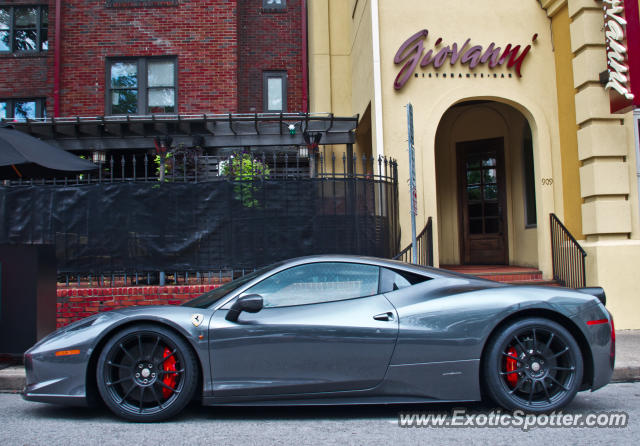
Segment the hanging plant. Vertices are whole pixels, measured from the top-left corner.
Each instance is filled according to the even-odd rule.
[[[222,162],[220,168],[222,175],[226,176],[231,180],[238,183],[234,187],[235,199],[240,200],[244,207],[250,208],[259,206],[259,202],[256,197],[262,186],[261,181],[270,177],[270,170],[268,166],[260,160],[253,158],[251,154],[247,152],[232,154],[228,160]]]

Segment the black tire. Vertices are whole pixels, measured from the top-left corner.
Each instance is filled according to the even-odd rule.
[[[115,334],[105,345],[98,359],[96,375],[98,390],[103,400],[112,412],[125,419],[142,422],[152,422],[164,420],[176,415],[192,400],[196,391],[199,371],[194,354],[185,340],[171,330],[163,327],[149,324],[141,324],[128,327]]]
[[[572,401],[581,385],[583,374],[583,360],[579,346],[569,331],[556,322],[542,318],[528,318],[515,321],[494,334],[487,346],[482,366],[485,388],[488,395],[503,408],[510,410],[522,410],[528,413],[544,413],[562,408]]]

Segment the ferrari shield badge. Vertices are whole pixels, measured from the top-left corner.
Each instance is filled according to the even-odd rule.
[[[200,326],[204,319],[204,316],[201,314],[196,314],[198,313],[191,315],[191,320],[192,324],[196,327]]]

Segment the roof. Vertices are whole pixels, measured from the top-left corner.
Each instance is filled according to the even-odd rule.
[[[154,149],[158,138],[170,137],[175,145],[183,144],[188,147],[196,145],[208,147],[285,146],[306,145],[304,133],[322,134],[320,144],[351,144],[355,142],[355,132],[358,122],[358,115],[350,117],[339,117],[326,113],[263,113],[257,114],[190,114],[130,115],[87,117],[64,117],[28,119],[22,122],[11,122],[15,128],[70,151],[129,149]],[[293,136],[288,129],[292,124],[295,130]]]

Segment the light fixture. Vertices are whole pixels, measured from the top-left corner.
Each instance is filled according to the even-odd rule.
[[[293,136],[296,134],[296,129],[295,124],[291,124],[288,126],[289,134]]]
[[[106,153],[103,151],[94,151],[92,154],[92,161],[97,164],[98,163],[102,163],[106,162]]]

